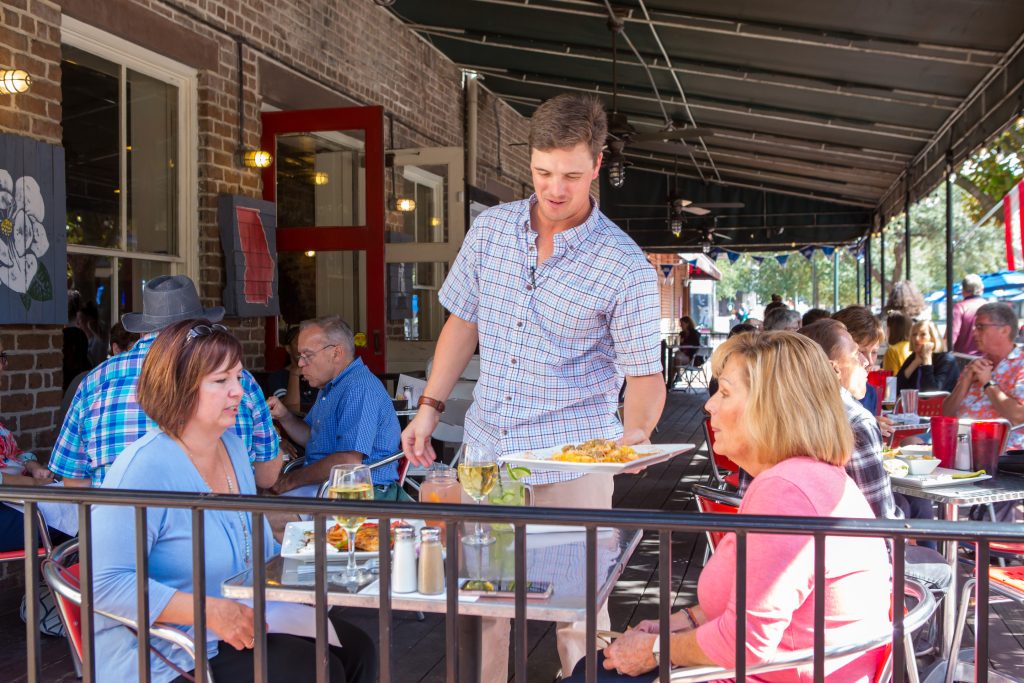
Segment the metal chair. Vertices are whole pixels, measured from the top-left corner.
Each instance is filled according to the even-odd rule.
[[[739,488],[739,466],[726,456],[715,453],[714,448],[714,434],[710,425],[710,418],[705,418],[703,427],[712,467],[711,471],[712,479],[718,489],[723,490],[731,486],[734,490]]]
[[[676,364],[673,359],[674,369],[673,377],[669,387],[673,387],[678,383],[685,383],[684,391],[688,391],[693,388],[696,382],[703,381],[706,388],[707,382],[707,375],[706,370],[707,360],[710,355],[710,349],[703,347],[679,347],[683,349],[689,349],[693,352],[686,364]]]
[[[715,513],[736,514],[743,498],[735,494],[706,486],[697,484],[691,488],[699,513]],[[707,543],[704,558],[702,565],[706,565],[710,556],[727,532],[706,530]]]
[[[37,555],[41,557],[46,557],[53,549],[52,542],[46,522],[39,507],[36,505],[35,513],[40,536],[40,545],[36,550]],[[25,548],[17,550],[0,552],[0,563],[15,561],[24,561],[26,554]]]
[[[975,677],[973,648],[960,652],[965,627],[976,578],[972,577],[965,581],[958,610],[958,617],[953,637],[950,660],[946,664],[945,683],[956,681],[975,681]],[[1013,601],[1024,604],[1024,567],[993,567],[988,567],[990,592],[992,598],[998,596],[1006,600]],[[1014,543],[992,543],[991,550],[1014,554],[1024,552],[1024,544]],[[989,680],[993,683],[1021,680],[989,669]],[[990,599],[990,605],[995,603]]]
[[[410,464],[408,459],[404,457],[404,453],[400,451],[368,466],[370,470],[389,464],[398,458],[398,478],[397,483],[399,487],[404,487]],[[282,475],[298,468],[304,466],[304,456],[290,461],[282,468]],[[317,497],[324,497],[329,483],[328,479],[320,484],[318,491]]]
[[[917,603],[904,615],[904,648],[908,655],[906,659],[909,680],[913,683],[919,682],[916,664],[913,657],[912,634],[924,625],[936,608],[936,602],[930,591],[919,584],[908,580],[905,584],[905,595]],[[893,633],[886,631],[859,643],[826,647],[823,653],[826,662],[862,654],[881,647],[886,647],[886,655],[875,674],[874,683],[884,683],[890,679],[892,672],[892,655],[891,648]],[[811,665],[814,661],[814,649],[805,649],[782,654],[772,662],[747,667],[747,676],[792,669]],[[670,679],[671,683],[689,683],[733,679],[736,675],[735,670],[720,667],[700,666],[673,670]]]
[[[66,629],[73,657],[76,664],[76,671],[80,670],[82,651],[82,640],[80,615],[81,601],[80,582],[77,562],[72,562],[71,558],[77,555],[79,545],[77,540],[71,540],[57,547],[43,563],[42,569],[45,580],[54,594],[59,613]],[[195,656],[195,643],[192,638],[179,629],[169,625],[153,624],[150,628],[151,636],[167,641],[186,652],[194,662]],[[94,608],[94,612],[110,619],[128,628],[137,634],[139,625],[133,620]],[[206,683],[213,683],[212,675],[207,668]]]

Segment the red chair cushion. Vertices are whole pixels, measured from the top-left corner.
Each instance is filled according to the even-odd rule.
[[[22,560],[25,558],[25,554],[24,550],[16,550],[12,551],[0,552],[0,562],[12,561],[15,560]],[[45,557],[47,553],[46,548],[41,547],[37,550],[37,554],[41,557]]]
[[[55,592],[54,596],[58,607],[65,619],[69,640],[80,659],[82,654],[81,609],[79,605]],[[79,577],[79,567],[77,563],[60,569],[62,574],[70,585],[76,588],[80,588]]]

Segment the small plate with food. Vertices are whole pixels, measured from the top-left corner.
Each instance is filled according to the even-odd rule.
[[[634,467],[652,465],[695,448],[695,444],[646,444],[631,446],[618,446],[614,440],[595,439],[579,444],[569,444],[542,449],[537,449],[508,454],[499,458],[505,463],[528,468],[532,471],[565,471],[585,473],[602,473],[615,474]]]
[[[312,561],[315,554],[313,521],[290,522],[286,525],[281,546],[281,556],[287,559]],[[359,559],[377,557],[379,548],[378,522],[374,518],[365,522],[355,535],[355,557]],[[348,534],[343,528],[328,521],[325,550],[328,560],[347,558],[348,546]],[[422,522],[415,520],[408,523],[421,527]],[[392,529],[402,522],[397,520],[392,522]]]

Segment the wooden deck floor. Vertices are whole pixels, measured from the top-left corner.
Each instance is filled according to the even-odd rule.
[[[687,442],[700,444],[696,451],[651,468],[639,475],[616,477],[614,507],[680,511],[694,509],[688,485],[707,479],[709,463],[701,427],[703,403],[707,393],[672,392],[654,440],[661,443]],[[398,683],[441,683],[444,679],[444,623],[441,615],[429,615],[421,622],[408,612],[395,613],[393,640]],[[632,557],[608,604],[613,629],[620,630],[642,619],[656,618],[658,598],[658,551],[656,534],[648,533]],[[23,588],[20,566],[11,565],[0,579],[0,642],[8,642],[0,655],[0,679],[17,683],[24,681],[24,626],[17,615]],[[1024,678],[1024,610],[1018,605],[1000,605],[993,608],[991,623],[993,668]],[[703,538],[676,533],[673,544],[673,589],[676,605],[692,604],[704,548]],[[559,668],[552,623],[532,622],[529,627],[529,680],[544,683],[552,680]],[[64,640],[43,637],[44,681],[58,683],[76,681]],[[378,617],[375,610],[347,609],[346,616],[376,638]]]

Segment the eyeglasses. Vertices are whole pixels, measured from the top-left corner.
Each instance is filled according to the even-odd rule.
[[[186,337],[185,343],[187,343],[198,337],[208,336],[217,332],[230,334],[228,328],[220,324],[205,325],[207,324],[199,324],[192,327],[189,331]]]
[[[330,344],[313,351],[306,353],[300,353],[297,357],[297,361],[305,363],[309,363],[312,357],[317,354],[326,349],[336,347],[338,344]]]
[[[975,330],[980,330],[987,327],[1001,327],[1005,326],[1009,327],[1009,325],[998,323],[979,323],[975,322],[971,327]]]

